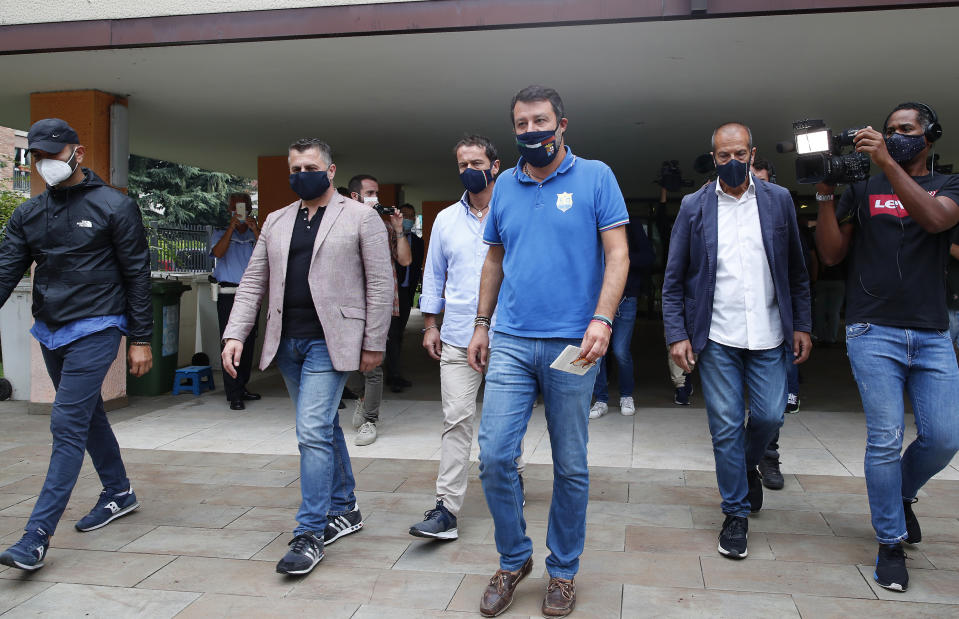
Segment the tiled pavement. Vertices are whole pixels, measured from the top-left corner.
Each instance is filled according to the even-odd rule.
[[[32,575],[0,566],[0,615],[13,616],[264,617],[301,613],[328,618],[476,617],[480,593],[497,564],[491,522],[474,468],[460,520],[460,540],[444,543],[411,538],[406,531],[432,505],[441,426],[438,401],[388,398],[382,414],[381,437],[373,446],[351,449],[365,529],[328,547],[326,558],[309,577],[289,578],[274,573],[274,564],[284,551],[299,500],[298,465],[292,410],[275,376],[259,385],[265,396],[242,413],[228,411],[219,394],[141,399],[111,415],[142,507],[135,513],[95,532],[77,533],[71,525],[92,505],[100,486],[88,461],[54,541],[45,567]],[[740,562],[725,560],[715,550],[721,515],[703,409],[670,408],[661,394],[641,400],[634,419],[612,414],[590,423],[591,496],[575,617],[959,617],[959,469],[956,462],[927,486],[917,508],[926,541],[908,551],[912,586],[902,595],[874,587],[871,577],[875,551],[862,475],[863,426],[861,413],[808,410],[788,418],[781,439],[786,488],[766,495],[765,509],[750,518],[750,558]],[[26,415],[22,403],[0,403],[0,547],[17,540],[40,487],[49,455],[48,417]],[[543,593],[546,524],[551,488],[550,454],[541,409],[535,410],[526,441],[528,502],[525,513],[534,548],[534,573],[521,586],[508,616],[538,616]],[[348,408],[342,418],[351,438]]]

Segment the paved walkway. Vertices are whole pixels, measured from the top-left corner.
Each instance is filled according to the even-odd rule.
[[[351,449],[365,529],[328,547],[325,561],[307,578],[282,577],[272,569],[288,543],[299,499],[298,468],[291,407],[276,378],[260,383],[266,398],[239,414],[228,410],[220,393],[136,400],[131,408],[111,414],[142,506],[137,512],[98,531],[80,534],[71,525],[90,507],[100,487],[88,462],[56,536],[45,568],[32,575],[0,568],[0,613],[13,617],[43,616],[255,617],[306,613],[326,618],[475,616],[481,591],[497,564],[491,522],[474,468],[456,542],[429,542],[410,537],[406,531],[432,505],[440,422],[438,401],[387,399],[382,415],[381,437],[373,446]],[[703,409],[654,408],[643,404],[634,419],[612,413],[591,423],[591,487],[586,546],[579,577],[577,617],[726,616],[730,617],[959,616],[959,469],[956,462],[929,485],[917,508],[926,541],[910,551],[910,592],[898,595],[875,587],[871,575],[875,553],[861,468],[864,433],[861,414],[808,411],[788,418],[782,437],[786,489],[766,494],[766,508],[750,518],[750,557],[737,563],[718,556],[715,547],[721,515]],[[26,415],[22,403],[0,403],[0,546],[17,540],[39,490],[49,455],[48,417]],[[509,616],[537,616],[544,588],[545,526],[551,491],[550,455],[541,409],[535,410],[526,444],[528,505],[525,512],[535,549],[533,577],[522,584]],[[351,438],[348,408],[343,417]]]

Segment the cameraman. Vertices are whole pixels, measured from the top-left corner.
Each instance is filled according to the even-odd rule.
[[[393,265],[393,275],[394,291],[392,316],[394,321],[400,316],[396,270],[396,264],[403,266],[411,265],[412,258],[410,246],[403,232],[403,215],[397,208],[379,206],[378,191],[379,187],[377,179],[371,175],[361,174],[350,179],[348,186],[351,198],[377,209],[384,221],[388,237]],[[363,398],[357,401],[352,419],[353,427],[358,431],[354,441],[357,446],[371,445],[377,438],[377,425],[383,388],[383,366],[378,366],[363,374],[365,381]]]
[[[942,132],[934,112],[924,104],[911,102],[898,105],[885,120],[884,135],[869,126],[857,132],[854,139],[855,150],[867,154],[882,172],[848,187],[835,207],[834,186],[822,183],[815,186],[820,204],[817,223],[817,241],[822,259],[828,266],[841,262],[852,247],[847,286],[846,338],[849,360],[860,391],[867,427],[865,475],[872,519],[879,546],[874,580],[887,589],[905,591],[909,583],[902,543],[918,543],[922,536],[912,506],[920,489],[931,477],[947,466],[959,448],[959,424],[954,407],[959,398],[959,368],[948,335],[945,278],[951,230],[959,220],[959,177],[931,173],[926,169],[929,151]],[[904,428],[903,387],[907,390],[913,407],[918,436],[900,457]]]

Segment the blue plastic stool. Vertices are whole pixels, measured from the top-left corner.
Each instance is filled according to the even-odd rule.
[[[181,392],[191,392],[195,395],[200,395],[202,391],[215,389],[214,381],[211,366],[189,366],[175,370],[174,384],[172,390],[173,395],[177,395]]]

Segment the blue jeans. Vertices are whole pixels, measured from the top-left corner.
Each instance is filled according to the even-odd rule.
[[[281,339],[276,359],[291,398],[296,406],[296,430],[300,456],[300,482],[302,501],[296,517],[298,524],[293,535],[309,531],[322,535],[327,523],[327,516],[346,515],[354,506],[356,501],[354,493],[355,484],[348,451],[338,417],[338,406],[348,374],[334,369],[324,339],[285,338]]]
[[[698,364],[715,459],[717,481],[722,500],[723,514],[746,517],[750,512],[750,504],[747,499],[748,487],[746,472],[756,467],[763,456],[770,441],[782,425],[786,400],[786,368],[787,356],[784,345],[768,350],[746,350],[723,345],[709,340],[700,355]],[[749,396],[749,417],[747,426],[745,411],[745,391]]]
[[[584,545],[589,482],[587,461],[588,419],[591,392],[596,373],[595,365],[583,377],[549,368],[550,363],[569,345],[579,346],[581,340],[565,339],[532,339],[496,332],[487,374],[483,408],[478,437],[480,450],[480,477],[488,506],[494,521],[496,546],[500,556],[500,568],[512,571],[518,570],[532,554],[532,543],[526,532],[516,460],[521,454],[521,444],[538,394],[542,393],[554,467],[554,479],[546,542],[551,552],[545,562],[551,577],[572,579],[577,572]]]
[[[948,331],[905,329],[866,323],[855,323],[846,326],[847,351],[854,376],[858,385],[866,418],[867,434],[864,468],[873,526],[879,543],[891,544],[905,539],[906,530],[902,500],[915,498],[920,488],[934,475],[947,466],[959,448],[959,369]],[[904,422],[903,388],[910,398],[917,428],[917,437],[902,454]]]
[[[949,323],[949,332],[950,340],[957,346],[959,346],[959,310],[948,309]]]
[[[607,353],[597,364],[599,368],[593,390],[593,395],[597,401],[608,402],[609,397],[608,393],[607,364],[610,351],[615,358],[618,366],[620,397],[632,397],[635,385],[633,371],[633,361],[630,349],[637,311],[637,297],[624,297],[621,302],[614,318],[610,342],[610,349]]]
[[[104,379],[117,354],[122,334],[116,327],[83,337],[53,351],[41,345],[43,359],[56,390],[56,394],[51,413],[52,452],[47,476],[25,530],[29,531],[40,529],[52,536],[69,500],[83,463],[84,451],[88,451],[103,486],[111,494],[123,492],[130,488],[117,441],[105,413],[101,393]]]

